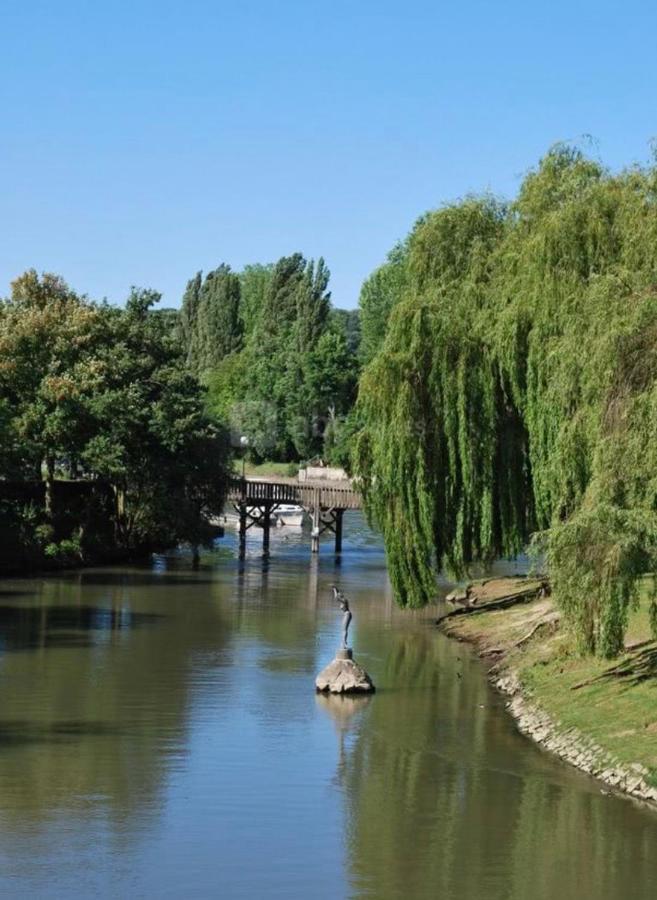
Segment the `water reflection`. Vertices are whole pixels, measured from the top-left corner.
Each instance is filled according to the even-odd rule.
[[[482,678],[478,662],[463,648],[423,632],[396,636],[382,666],[381,687],[369,709],[367,726],[357,729],[346,756],[340,743],[339,762],[350,826],[348,846],[352,884],[356,893],[379,898],[412,897],[493,898],[553,900],[557,897],[597,898],[650,897],[657,869],[649,844],[657,837],[656,816],[623,799],[603,795],[594,782],[539,751],[516,732]]]
[[[111,815],[119,811],[124,822],[128,809],[136,813],[132,822],[137,828],[155,809],[167,770],[185,745],[191,686],[188,673],[195,654],[209,648],[215,655],[229,640],[220,607],[209,604],[198,610],[199,622],[180,614],[183,600],[178,592],[174,603],[163,602],[156,586],[160,583],[145,571],[98,572],[38,582],[33,592],[16,590],[11,604],[6,593],[0,611],[0,684],[2,691],[0,722],[0,805],[3,819],[10,817],[17,823],[47,824],[49,811],[76,810],[75,815],[95,817],[102,808]],[[143,592],[153,587],[153,599]],[[182,580],[175,579],[177,592]]]
[[[89,606],[85,605],[67,606],[58,605],[46,606],[18,606],[0,605],[0,651],[34,649],[40,647],[91,647],[95,642],[93,632],[116,631],[153,624],[163,618],[163,614],[134,612],[127,606]]]
[[[158,558],[154,568],[120,567],[34,581],[4,582],[0,599],[0,893],[4,896],[66,896],[279,897],[444,897],[456,900],[652,898],[657,877],[657,816],[624,800],[601,794],[597,784],[537,750],[518,734],[469,649],[435,634],[435,609],[404,615],[393,605],[379,542],[353,517],[345,527],[345,550],[339,568],[328,549],[311,559],[305,537],[274,544],[268,568],[254,549],[240,567],[230,538],[214,553],[204,555],[197,573],[183,554]],[[329,697],[314,693],[314,676],[331,659],[339,642],[340,618],[328,587],[336,581],[352,601],[355,653],[378,685],[375,696]]]
[[[338,735],[338,755],[334,783],[344,788],[347,787],[347,777],[349,765],[347,754],[347,735],[353,731],[358,719],[362,715],[372,699],[372,695],[335,695],[319,693],[316,696],[316,703],[321,710],[332,718]]]

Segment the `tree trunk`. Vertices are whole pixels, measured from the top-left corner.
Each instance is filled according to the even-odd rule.
[[[115,506],[115,510],[114,514],[115,518],[115,537],[117,546],[127,548],[129,541],[128,529],[125,517],[125,487],[113,483],[112,488],[114,496]]]
[[[45,460],[46,471],[45,492],[45,512],[48,519],[52,524],[54,513],[54,487],[55,465],[53,456],[48,456]]]

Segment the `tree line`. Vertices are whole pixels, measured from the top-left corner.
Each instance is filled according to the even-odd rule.
[[[93,302],[71,290],[60,277],[28,271],[13,283],[10,297],[0,303],[0,531],[4,566],[19,568],[47,563],[76,563],[144,554],[186,541],[196,546],[212,540],[211,518],[222,510],[230,461],[230,448],[226,430],[208,414],[203,390],[186,366],[183,351],[166,318],[153,313],[152,307],[161,299],[154,291],[133,290],[124,308]]]
[[[180,309],[157,309],[161,296],[155,291],[133,289],[124,307],[95,302],[74,292],[60,276],[27,271],[12,284],[10,296],[0,302],[0,531],[4,567],[28,568],[39,564],[71,564],[140,555],[186,542],[196,547],[211,542],[216,531],[210,522],[222,509],[235,446],[246,437],[251,458],[293,462],[318,456],[343,463],[348,458],[353,409],[360,366],[358,316],[331,306],[328,269],[322,259],[315,263],[298,252],[269,265],[252,264],[235,273],[225,262],[206,274],[198,273],[188,282]]]
[[[216,416],[227,423],[235,436],[247,438],[250,456],[256,460],[300,461],[319,456],[338,463],[347,460],[351,422],[348,418],[354,404],[360,367],[358,315],[332,307],[328,288],[329,272],[323,259],[309,261],[300,253],[295,253],[269,265],[253,264],[236,273],[225,263],[204,275],[199,272],[189,281],[182,302],[178,326],[188,366],[207,387],[209,408]]]
[[[366,367],[360,380],[354,460],[370,513],[382,529],[395,593],[402,606],[422,606],[436,595],[436,572],[444,569],[463,577],[472,563],[517,554],[529,544],[546,558],[555,595],[583,650],[610,657],[621,649],[629,615],[644,577],[657,567],[657,166],[633,167],[616,175],[572,147],[554,147],[523,181],[516,198],[508,204],[488,195],[471,197],[426,214],[365,283],[361,295],[361,321]],[[650,615],[657,626],[657,607],[653,601]]]

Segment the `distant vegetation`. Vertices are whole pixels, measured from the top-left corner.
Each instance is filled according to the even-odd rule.
[[[531,541],[546,554],[555,595],[582,649],[610,657],[621,649],[630,607],[636,602],[639,576],[657,569],[657,168],[632,168],[615,176],[576,150],[558,146],[523,180],[517,199],[508,205],[488,196],[472,197],[425,215],[362,289],[361,315],[364,355],[369,363],[362,376],[357,414],[363,424],[354,451],[370,512],[382,528],[396,597],[403,606],[420,606],[435,597],[435,573],[442,568],[462,576],[472,562],[518,553]]]
[[[331,307],[328,270],[322,259],[315,263],[296,253],[270,265],[249,265],[237,274],[225,263],[204,276],[200,273],[190,280],[183,298],[180,316],[180,333],[188,365],[207,387],[209,408],[221,420],[229,424],[235,438],[246,436],[251,460],[299,461],[319,456],[339,462],[348,460],[348,439],[353,429],[348,417],[354,403],[359,369],[359,332],[357,315]]]
[[[358,375],[360,335],[357,314],[332,308],[328,289],[329,273],[322,259],[315,263],[296,253],[270,265],[249,265],[237,274],[225,263],[190,280],[179,309],[155,309],[160,297],[155,291],[134,290],[123,309],[76,295],[59,276],[28,271],[13,283],[11,296],[0,303],[0,569],[81,563],[139,555],[185,542],[197,546],[210,542],[215,531],[209,520],[221,511],[236,446],[246,437],[250,467],[267,460],[287,474],[297,470],[299,461],[319,456],[338,462],[348,462]]]

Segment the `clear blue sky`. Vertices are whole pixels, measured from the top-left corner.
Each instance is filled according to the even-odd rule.
[[[657,6],[654,2],[578,2],[574,0],[471,2],[360,0],[244,0],[227,3],[216,0],[85,0],[0,0],[0,296],[7,293],[10,280],[27,267],[59,272],[79,291],[122,303],[131,284],[159,288],[167,305],[178,305],[185,282],[194,272],[227,261],[236,267],[299,250],[310,256],[324,255],[331,270],[334,301],[345,308],[356,305],[360,283],[422,211],[472,191],[490,189],[507,197],[515,192],[521,176],[553,142],[591,134],[597,141],[592,151],[613,168],[650,158],[650,140],[657,135]]]

